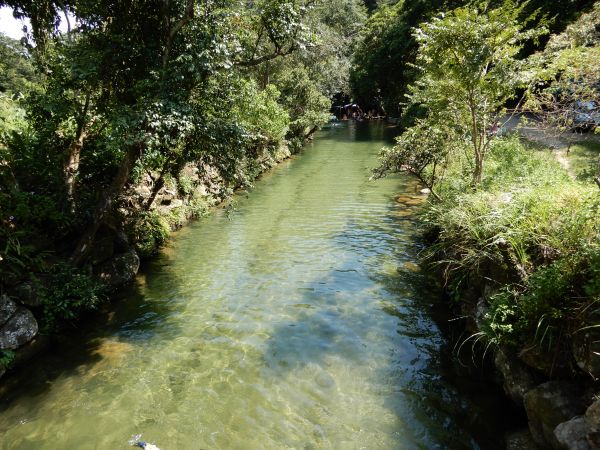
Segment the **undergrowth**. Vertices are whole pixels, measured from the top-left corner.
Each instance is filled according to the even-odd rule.
[[[469,169],[458,161],[452,166],[439,188],[443,201],[430,203],[424,213],[424,223],[438,239],[429,249],[427,256],[440,265],[451,288],[458,292],[471,280],[482,277],[497,290],[489,299],[489,312],[485,317],[483,331],[491,343],[518,346],[539,345],[550,349],[560,339],[591,325],[587,320],[600,306],[600,192],[595,184],[572,180],[556,161],[552,154],[529,147],[515,136],[497,140],[491,150],[481,187],[475,191],[469,186],[469,178],[462,173]]]

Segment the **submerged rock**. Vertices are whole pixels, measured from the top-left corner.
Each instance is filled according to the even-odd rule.
[[[416,273],[420,272],[421,270],[420,266],[414,262],[408,261],[403,264],[403,268],[411,272]]]
[[[540,385],[526,393],[524,397],[524,404],[529,422],[529,427],[534,440],[539,445],[544,448],[553,448],[558,449],[562,448],[554,433],[555,428],[562,423],[568,421],[584,412],[584,406],[581,400],[581,389],[576,385],[571,383],[558,381],[551,381]]]
[[[19,306],[13,316],[0,328],[0,350],[15,350],[28,342],[35,337],[38,331],[38,324],[30,310]]]
[[[408,195],[400,195],[395,198],[395,201],[404,205],[410,206],[414,206],[422,204],[424,201],[423,197],[412,196]]]

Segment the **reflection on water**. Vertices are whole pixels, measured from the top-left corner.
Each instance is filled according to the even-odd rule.
[[[107,323],[78,342],[68,343],[16,376],[20,387],[4,398],[0,421],[3,449],[126,449],[129,437],[139,433],[164,449],[355,449],[478,448],[473,430],[481,425],[475,418],[477,405],[448,380],[440,355],[445,340],[427,312],[436,295],[415,263],[418,248],[412,213],[419,203],[418,187],[401,178],[369,182],[369,170],[386,138],[383,124],[343,125],[320,133],[314,144],[308,146],[301,157],[285,163],[261,180],[248,196],[238,196],[232,214],[219,212],[182,230],[159,258],[150,264],[124,302],[119,303]],[[406,195],[409,201],[395,201],[398,191]]]

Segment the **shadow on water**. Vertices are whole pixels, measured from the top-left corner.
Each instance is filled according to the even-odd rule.
[[[175,448],[191,448],[191,441],[213,442],[206,448],[278,448],[285,443],[294,448],[359,448],[348,439],[369,443],[368,448],[499,448],[506,421],[505,412],[485,370],[458,370],[448,341],[440,330],[449,316],[438,305],[442,294],[414,262],[421,247],[414,225],[414,213],[418,205],[418,187],[402,182],[403,199],[394,202],[389,191],[398,188],[397,181],[387,180],[383,188],[374,189],[366,171],[377,149],[364,144],[355,150],[334,142],[389,142],[395,131],[382,123],[340,127],[318,139],[331,144],[317,152],[308,151],[292,172],[281,166],[279,177],[268,178],[248,202],[240,201],[240,212],[233,212],[231,222],[214,218],[186,228],[173,246],[144,268],[135,285],[118,301],[61,340],[52,350],[5,380],[0,402],[0,413],[13,408],[2,426],[15,428],[11,443],[38,444],[34,441],[63,431],[74,435],[69,443],[88,440],[84,428],[91,423],[108,436],[104,448],[111,448],[131,430],[157,436]],[[99,417],[84,407],[86,403],[115,417]],[[20,428],[21,417],[40,421]],[[56,422],[54,408],[60,408],[64,418]],[[387,437],[373,443],[380,433]],[[320,446],[328,438],[333,445]]]
[[[411,443],[419,448],[486,449],[504,449],[503,434],[522,423],[522,412],[506,398],[497,382],[489,360],[459,361],[449,335],[449,323],[452,313],[443,296],[442,289],[432,275],[423,272],[417,264],[419,251],[424,245],[415,233],[409,233],[395,243],[392,253],[395,269],[372,266],[361,270],[355,261],[346,262],[304,288],[305,294],[295,307],[304,309],[294,319],[280,324],[272,334],[264,353],[266,370],[263,376],[284,378],[310,365],[326,369],[317,371],[316,383],[325,388],[336,383],[326,370],[331,358],[340,358],[350,367],[368,366],[373,357],[373,343],[387,351],[386,362],[371,376],[376,380],[386,380],[383,404],[398,420],[398,435],[402,443]],[[386,253],[379,239],[389,230],[376,225],[365,227],[354,221],[338,237],[340,246],[357,245],[366,259]],[[388,224],[406,221],[414,226],[414,215],[397,214],[399,208],[395,205],[384,220]],[[364,295],[362,299],[346,299],[341,291],[333,291],[327,286],[341,286]],[[408,208],[412,214],[419,208],[413,205]],[[372,342],[373,334],[379,335],[379,342]]]
[[[326,139],[332,139],[337,141],[360,142],[371,142],[382,141],[387,145],[394,145],[394,139],[400,132],[398,126],[389,124],[381,120],[375,121],[365,121],[361,122],[349,121],[349,124],[343,123],[335,123],[329,124],[326,128],[329,133]]]
[[[127,287],[114,295],[111,302],[103,304],[100,309],[87,314],[72,328],[68,328],[52,340],[41,337],[45,342],[41,354],[5,375],[0,386],[0,414],[22,398],[26,397],[42,401],[57,379],[73,376],[82,376],[94,374],[106,368],[104,363],[111,363],[116,358],[126,357],[133,346],[157,337],[166,326],[170,333],[177,333],[177,322],[168,320],[179,308],[177,291],[172,288],[180,284],[176,281],[179,277],[170,267],[169,258],[165,253],[144,265],[133,285]],[[164,292],[165,296],[156,296],[149,298],[144,292]],[[144,276],[146,272],[159,274],[151,277]],[[168,292],[160,287],[164,285],[169,287]]]

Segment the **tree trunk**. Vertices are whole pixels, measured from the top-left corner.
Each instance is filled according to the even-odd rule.
[[[81,153],[85,139],[87,135],[85,129],[82,127],[76,138],[70,146],[66,160],[64,169],[65,181],[65,186],[68,204],[71,212],[75,212],[75,202],[74,197],[76,177],[79,169]]]
[[[477,188],[481,182],[483,171],[483,153],[480,151],[476,151],[475,156],[475,166],[473,174],[473,178],[472,182],[474,188]]]
[[[310,131],[306,134],[305,133],[304,140],[306,141],[310,139],[311,139],[312,135],[318,130],[318,126],[316,125],[313,127],[312,127]]]
[[[71,256],[71,263],[76,266],[80,266],[84,263],[88,256],[97,231],[106,215],[111,211],[115,200],[122,191],[129,178],[129,175],[143,148],[143,143],[138,143],[130,146],[112,182],[102,194],[95,208],[92,221],[82,235],[74,251]]]
[[[75,189],[75,180],[79,168],[81,153],[87,134],[87,127],[86,118],[90,104],[91,93],[87,91],[85,98],[85,102],[80,113],[75,139],[74,140],[69,147],[68,153],[65,160],[64,170],[65,182],[65,187],[68,204],[72,213],[75,211],[74,193]]]
[[[144,204],[144,208],[147,212],[149,210],[156,199],[157,196],[160,190],[164,187],[165,181],[164,182],[165,178],[164,176],[165,174],[165,170],[163,170],[160,175],[159,177],[154,184],[152,192],[145,205]]]

